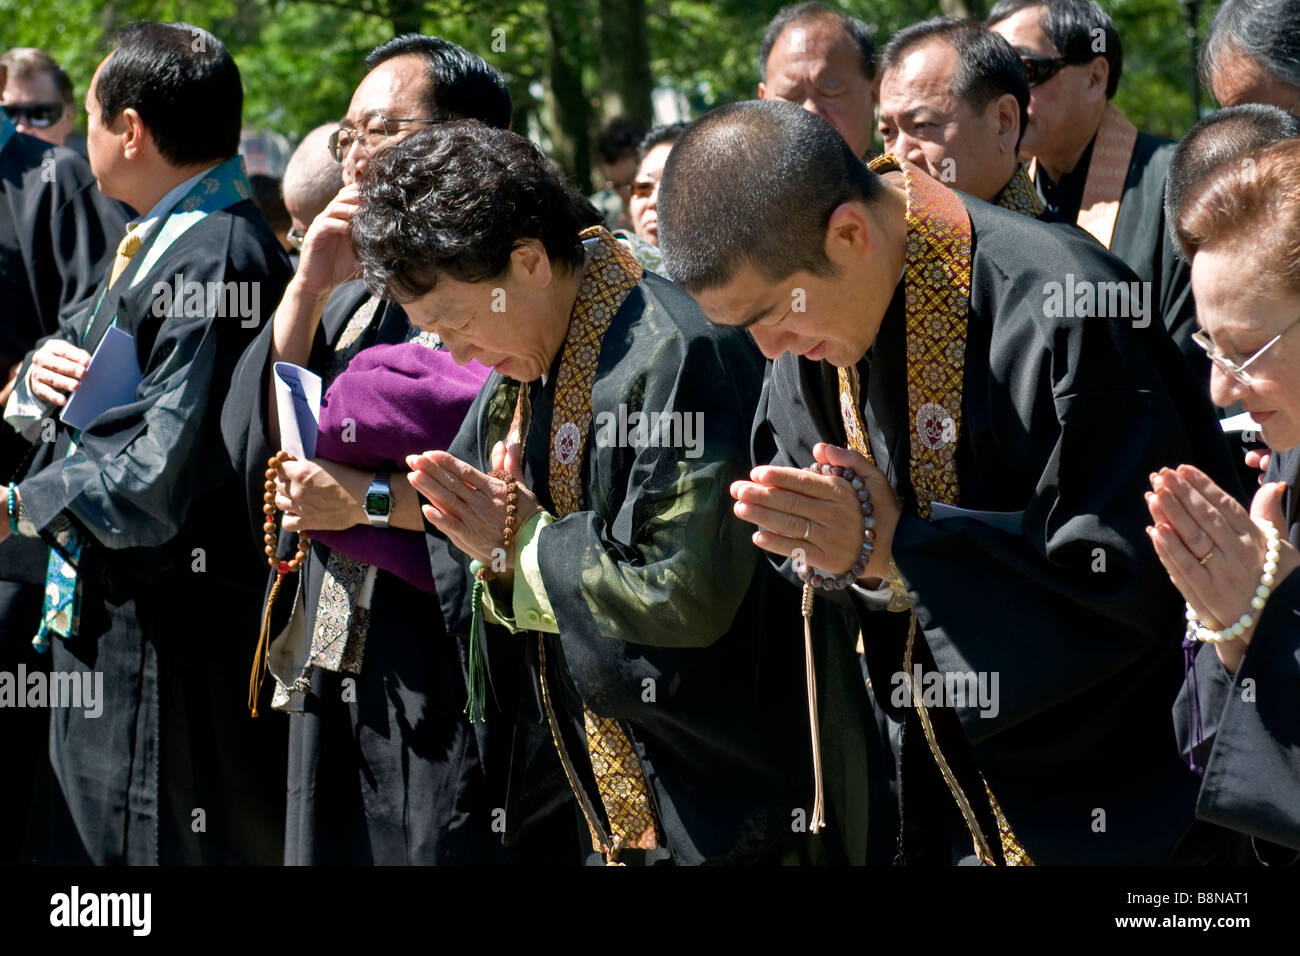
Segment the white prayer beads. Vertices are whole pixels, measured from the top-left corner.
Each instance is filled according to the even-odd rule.
[[[1266,532],[1266,550],[1259,583],[1251,600],[1252,611],[1244,614],[1234,623],[1218,631],[1209,628],[1200,621],[1190,605],[1186,605],[1187,634],[1199,641],[1211,643],[1224,643],[1235,639],[1252,627],[1255,622],[1255,614],[1263,610],[1275,582],[1280,545],[1279,534],[1272,523],[1261,520],[1257,524]]]

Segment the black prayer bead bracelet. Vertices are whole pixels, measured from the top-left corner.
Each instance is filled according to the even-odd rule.
[[[862,515],[863,541],[859,556],[855,564],[845,574],[833,575],[812,568],[805,562],[795,562],[795,569],[801,581],[814,587],[829,590],[843,590],[850,586],[863,574],[874,550],[874,510],[865,478],[859,475],[851,468],[814,463],[806,467],[810,472],[839,477],[848,481],[856,494]]]

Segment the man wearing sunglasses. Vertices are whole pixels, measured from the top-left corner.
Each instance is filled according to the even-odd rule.
[[[1189,336],[1195,327],[1187,266],[1178,257],[1164,220],[1163,195],[1174,143],[1137,131],[1112,101],[1122,72],[1122,46],[1112,20],[1094,0],[999,0],[986,20],[991,29],[1005,37],[1020,55],[1030,86],[1028,119],[1020,149],[1040,195],[1050,210],[1082,227],[1129,265],[1148,286],[1150,301],[1194,369],[1208,381],[1208,364]]]
[[[67,73],[46,52],[33,48],[13,48],[0,56],[0,65],[8,69],[0,101],[20,132],[58,146],[65,146],[72,131],[75,114],[73,88]]]

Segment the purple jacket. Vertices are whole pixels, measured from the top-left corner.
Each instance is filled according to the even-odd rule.
[[[393,481],[404,480],[406,455],[446,448],[451,443],[490,369],[475,362],[459,367],[446,350],[433,350],[417,343],[374,346],[359,352],[323,394],[316,456],[363,468],[394,471]],[[314,531],[314,539],[353,558],[388,570],[426,593],[435,593],[424,533],[393,528],[380,529],[359,525],[340,531]]]

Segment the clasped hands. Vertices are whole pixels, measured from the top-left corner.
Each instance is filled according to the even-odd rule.
[[[431,451],[406,458],[409,469],[408,482],[429,502],[421,507],[425,518],[445,535],[463,553],[491,568],[500,567],[507,510],[507,482],[482,472],[445,451]],[[514,476],[517,499],[515,534],[536,514],[543,510],[536,497],[523,481],[522,450],[518,444],[507,446],[498,441],[491,454],[493,470],[505,471]],[[517,549],[513,545],[505,555],[505,571],[497,573],[496,579],[504,588],[512,581]]]
[[[763,465],[752,469],[749,480],[735,481],[730,488],[736,516],[759,527],[751,538],[756,546],[773,554],[791,557],[819,571],[834,575],[846,573],[858,559],[863,543],[862,516],[858,496],[847,480],[798,468]],[[893,539],[901,513],[900,504],[884,473],[859,453],[821,442],[812,449],[816,463],[853,469],[866,480],[876,519],[874,551],[859,582],[873,589],[889,576]]]
[[[1286,484],[1275,482],[1263,485],[1255,495],[1249,513],[1196,467],[1183,464],[1176,469],[1164,468],[1150,476],[1152,490],[1144,496],[1154,523],[1146,530],[1171,580],[1204,625],[1218,631],[1252,610],[1251,601],[1259,585],[1267,538],[1258,521],[1272,522],[1281,540],[1274,589],[1300,564],[1300,555],[1287,540],[1287,524],[1281,506]],[[1236,672],[1254,631],[1254,625],[1234,640],[1213,645],[1224,665],[1230,672]]]

